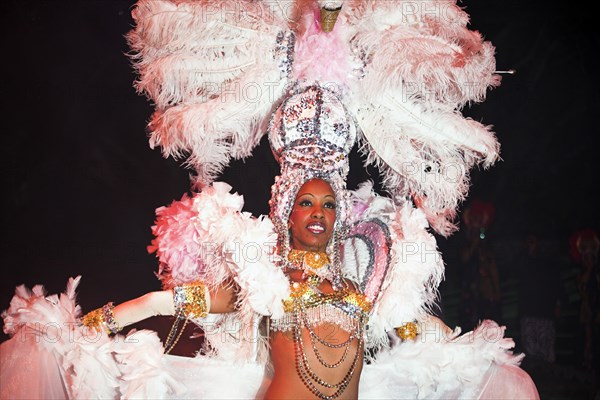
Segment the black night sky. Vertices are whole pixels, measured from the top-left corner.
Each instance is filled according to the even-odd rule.
[[[0,294],[1,310],[7,307],[17,284],[44,284],[51,294],[62,290],[69,276],[83,275],[79,297],[83,310],[95,308],[110,300],[118,302],[158,288],[155,257],[147,253],[155,209],[181,197],[188,189],[188,172],[175,160],[163,158],[159,149],[149,149],[145,127],[152,111],[151,104],[133,90],[134,73],[125,54],[128,50],[124,36],[132,27],[131,8],[133,0],[89,0],[83,1],[6,0],[0,6],[2,53],[3,165],[2,279]],[[471,28],[479,31],[496,46],[498,70],[516,69],[516,75],[503,75],[503,85],[489,92],[486,102],[474,105],[463,112],[493,126],[502,146],[501,160],[489,170],[472,172],[472,187],[466,204],[475,197],[493,203],[497,212],[489,235],[501,249],[514,249],[527,231],[536,231],[566,269],[571,268],[568,252],[568,238],[573,231],[586,227],[600,228],[598,185],[598,129],[594,119],[600,115],[600,87],[594,59],[600,47],[591,9],[568,2],[471,0],[460,3],[471,16]],[[277,169],[267,146],[260,146],[252,158],[231,164],[222,177],[246,198],[247,209],[258,215],[267,213],[270,186]],[[378,180],[357,166],[350,176],[349,187],[367,178]],[[501,277],[510,277],[509,258],[500,263]],[[440,239],[440,246],[451,253],[455,239]],[[446,276],[451,282],[455,270],[448,256]]]

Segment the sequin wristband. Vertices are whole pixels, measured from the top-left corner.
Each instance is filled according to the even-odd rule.
[[[203,318],[207,316],[210,309],[210,295],[205,284],[201,282],[194,282],[194,283],[173,287],[173,298],[176,315],[180,318],[184,319],[191,318]]]
[[[121,329],[118,324],[114,318],[114,312],[113,314],[114,307],[113,303],[110,302],[102,307],[103,315],[104,322],[109,331],[114,334],[118,333]]]
[[[85,315],[82,319],[83,325],[89,327],[93,328],[99,332],[103,327],[107,334],[114,334],[118,333],[121,329],[118,324],[114,318],[113,310],[114,306],[111,301],[102,307],[94,310]]]

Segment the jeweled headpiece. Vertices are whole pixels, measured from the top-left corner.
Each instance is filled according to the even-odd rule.
[[[280,255],[287,256],[289,249],[288,219],[298,191],[305,182],[314,178],[323,179],[331,185],[336,197],[336,220],[334,226],[334,233],[328,247],[328,253],[334,256],[334,264],[337,252],[336,245],[344,235],[347,229],[346,223],[349,215],[349,201],[345,182],[349,167],[348,156],[356,140],[356,129],[343,104],[334,90],[317,85],[312,85],[298,90],[287,97],[275,112],[270,122],[268,133],[272,150],[281,167],[281,174],[277,176],[272,187],[271,208],[270,215],[278,234]]]

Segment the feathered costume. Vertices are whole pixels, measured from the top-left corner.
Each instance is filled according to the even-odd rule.
[[[194,320],[205,332],[204,348],[195,359],[164,354],[162,344],[155,332],[141,331],[111,337],[82,327],[74,293],[80,278],[70,280],[66,293],[48,297],[41,287],[19,287],[4,316],[4,331],[14,337],[0,346],[2,363],[0,395],[5,398],[257,398],[269,380],[267,343],[260,327],[263,316],[275,319],[284,315],[283,302],[290,294],[290,284],[276,261],[285,256],[290,204],[301,184],[312,177],[326,177],[337,195],[336,234],[329,247],[346,277],[354,280],[373,305],[364,338],[368,356],[361,375],[359,398],[539,398],[530,377],[518,367],[523,355],[512,355],[513,340],[503,337],[504,328],[485,320],[475,331],[462,335],[425,324],[445,269],[430,228],[443,235],[452,234],[457,207],[467,194],[469,170],[475,165],[491,166],[498,157],[499,145],[489,127],[461,115],[461,106],[484,100],[487,90],[498,85],[493,46],[467,27],[468,15],[452,1],[344,1],[332,31],[322,28],[320,15],[333,5],[287,1],[241,1],[139,0],[132,14],[137,25],[128,35],[135,67],[140,75],[135,87],[151,99],[156,107],[150,123],[150,146],[159,146],[165,155],[183,159],[196,171],[193,194],[158,210],[151,249],[159,259],[159,276],[165,289],[200,279],[213,288],[232,278],[239,287],[236,312]],[[270,216],[255,218],[243,210],[243,199],[224,182],[213,182],[230,159],[248,157],[266,132],[283,171],[274,184]],[[368,182],[351,192],[345,191],[346,158],[356,140],[368,162],[380,168],[389,197],[377,195]],[[420,334],[415,341],[400,341],[395,329],[409,322],[420,324]]]

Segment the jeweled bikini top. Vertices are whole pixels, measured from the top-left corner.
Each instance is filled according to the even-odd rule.
[[[324,323],[334,323],[349,332],[355,331],[359,324],[364,324],[372,305],[362,293],[357,293],[349,284],[330,293],[325,293],[318,289],[319,284],[325,279],[329,280],[334,288],[333,281],[341,281],[341,277],[336,276],[335,271],[331,271],[328,257],[326,253],[321,253],[291,250],[288,267],[292,269],[300,269],[304,271],[305,282],[292,282],[290,286],[291,291],[290,296],[283,302],[285,314],[281,319],[271,319],[271,329],[286,331],[291,329],[295,326],[313,326]]]

